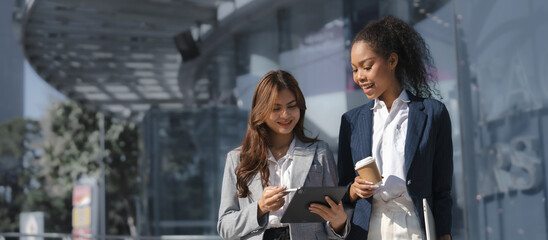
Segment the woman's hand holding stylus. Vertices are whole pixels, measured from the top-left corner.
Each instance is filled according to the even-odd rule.
[[[359,198],[368,198],[372,196],[378,188],[378,185],[373,184],[363,179],[358,176],[359,177],[356,177],[353,184],[351,185],[349,193],[351,202],[353,203]]]
[[[272,211],[276,211],[282,207],[285,203],[284,197],[289,193],[282,193],[286,188],[285,186],[281,187],[269,186],[264,189],[261,197],[258,202],[258,207],[257,218],[261,218],[265,214]]]

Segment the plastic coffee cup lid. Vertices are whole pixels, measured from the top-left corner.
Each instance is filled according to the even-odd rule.
[[[367,157],[361,160],[356,163],[355,168],[356,170],[376,160],[372,157],[370,156],[368,157]]]

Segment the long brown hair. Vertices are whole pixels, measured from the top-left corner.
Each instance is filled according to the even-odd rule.
[[[248,122],[248,128],[240,150],[240,162],[235,171],[237,182],[238,196],[243,198],[251,194],[247,185],[255,175],[260,172],[263,187],[267,186],[270,175],[268,164],[268,147],[270,144],[270,130],[266,124],[265,121],[273,110],[274,102],[277,98],[280,91],[286,89],[291,91],[295,95],[297,106],[300,110],[300,118],[293,130],[294,135],[303,142],[313,142],[318,140],[304,136],[304,122],[306,107],[305,100],[296,80],[290,73],[282,70],[271,71],[264,75],[258,84],[253,97],[252,106]]]

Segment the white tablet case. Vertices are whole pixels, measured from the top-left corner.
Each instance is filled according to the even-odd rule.
[[[423,208],[425,224],[426,235],[426,239],[429,240],[435,240],[436,238],[435,227],[435,223],[433,214],[426,199],[427,198],[423,198]]]

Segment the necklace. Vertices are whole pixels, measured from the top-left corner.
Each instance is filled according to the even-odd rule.
[[[270,151],[275,159],[277,160],[286,155],[290,147],[292,140],[293,139],[287,139],[281,140],[283,139],[278,138],[278,141],[275,141],[275,139],[273,139],[272,143],[276,142],[277,143],[281,143],[278,145],[273,144],[269,146]]]
[[[270,149],[271,152],[277,161],[279,159],[286,154],[289,148],[289,146],[283,146],[283,147],[275,149],[271,148]]]

